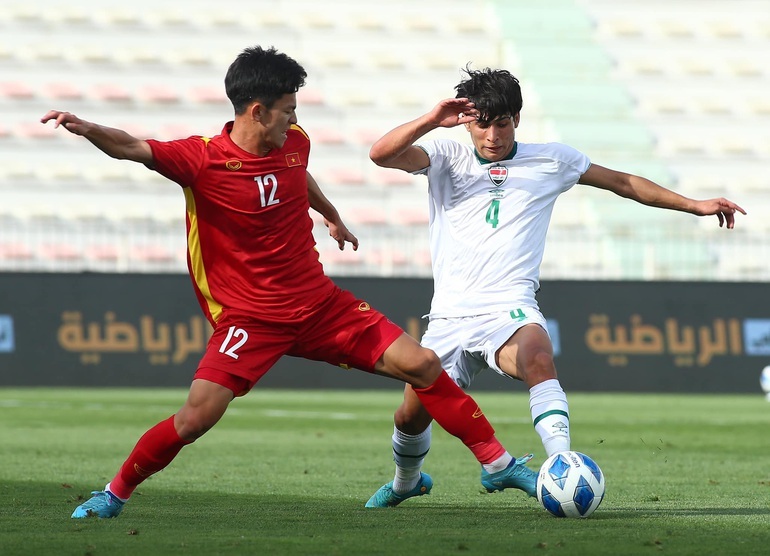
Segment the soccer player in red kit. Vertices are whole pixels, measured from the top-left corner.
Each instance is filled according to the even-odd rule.
[[[272,48],[253,47],[242,51],[228,69],[224,84],[236,116],[213,138],[197,136],[172,141],[140,140],[123,131],[94,124],[64,111],[51,110],[41,118],[87,139],[110,157],[142,163],[180,185],[186,198],[188,267],[201,308],[215,329],[194,376],[187,399],[177,413],[153,426],[141,438],[107,487],[76,508],[71,517],[116,517],[137,486],[146,478],[166,467],[184,446],[196,440],[217,423],[234,397],[247,393],[283,354],[352,367],[410,383],[430,414],[442,427],[465,442],[485,470],[514,488],[535,475],[504,450],[477,404],[444,373],[437,356],[363,301],[336,286],[324,273],[315,248],[309,207],[322,214],[341,250],[348,241],[356,250],[358,243],[307,170],[311,142],[296,122],[296,92],[304,83],[306,72],[296,61]],[[429,493],[433,485],[428,475],[400,499]]]

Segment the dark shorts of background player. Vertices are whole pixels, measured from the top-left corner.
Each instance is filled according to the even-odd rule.
[[[339,290],[299,323],[278,323],[226,311],[217,324],[194,376],[195,379],[204,379],[229,388],[237,396],[245,395],[284,354],[372,372],[375,364],[389,346],[403,333],[403,329],[346,290]]]

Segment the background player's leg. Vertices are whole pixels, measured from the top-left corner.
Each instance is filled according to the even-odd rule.
[[[221,385],[205,380],[194,380],[185,403],[175,415],[159,423],[150,429],[141,437],[115,477],[108,484],[103,491],[94,492],[92,498],[76,508],[72,515],[73,518],[96,517],[116,517],[137,486],[150,476],[165,468],[176,456],[182,448],[208,431],[222,416],[234,396],[233,391]]]

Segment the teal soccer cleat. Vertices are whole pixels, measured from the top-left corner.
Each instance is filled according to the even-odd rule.
[[[516,488],[525,492],[531,497],[536,497],[536,491],[537,473],[524,465],[534,456],[532,454],[528,454],[517,459],[513,459],[506,469],[495,473],[490,473],[482,468],[481,477],[481,481],[482,485],[488,492],[501,491],[507,488]]]
[[[420,478],[416,486],[408,492],[401,494],[394,492],[392,488],[394,482],[390,482],[378,489],[365,505],[368,508],[379,508],[394,507],[409,498],[429,494],[433,486],[433,482],[430,476],[425,473],[420,473]]]
[[[77,507],[70,518],[76,519],[93,517],[104,518],[110,518],[117,517],[122,510],[125,503],[120,500],[111,493],[104,491],[93,491],[90,499]]]

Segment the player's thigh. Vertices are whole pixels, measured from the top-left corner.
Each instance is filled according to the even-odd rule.
[[[375,372],[375,366],[386,350],[404,333],[402,329],[364,301],[358,299],[349,292],[343,290],[327,303],[314,319],[310,319],[299,329],[297,340],[290,350],[289,355],[320,361],[345,368],[354,368],[370,372]]]
[[[496,364],[498,368],[508,375],[528,383],[535,379],[539,381],[549,378],[555,378],[555,368],[553,362],[553,347],[547,332],[540,324],[531,323],[519,328],[500,348],[496,354]]]
[[[443,371],[438,356],[431,350],[423,347],[413,338],[405,333],[398,337],[384,352],[375,365],[374,371],[378,374],[404,381],[416,388],[424,388],[433,383]]]

